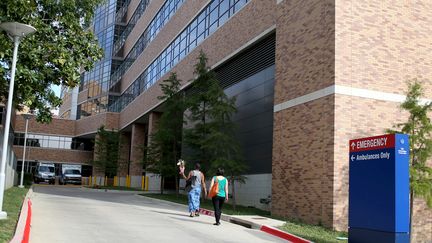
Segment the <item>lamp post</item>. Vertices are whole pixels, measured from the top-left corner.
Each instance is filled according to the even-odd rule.
[[[23,181],[24,174],[24,170],[26,155],[26,148],[27,136],[28,126],[28,122],[31,118],[32,116],[29,114],[23,114],[23,116],[26,122],[25,129],[24,145],[23,152],[22,166],[21,170],[20,183],[19,188],[24,188]]]
[[[5,185],[5,174],[7,154],[9,131],[11,115],[14,84],[15,75],[17,58],[18,48],[21,39],[27,35],[32,33],[36,31],[34,27],[25,24],[14,22],[6,22],[0,24],[0,29],[5,30],[14,43],[13,55],[10,80],[8,97],[7,101],[6,118],[4,127],[1,162],[0,173],[0,219],[7,219],[7,213],[2,210],[4,193]]]

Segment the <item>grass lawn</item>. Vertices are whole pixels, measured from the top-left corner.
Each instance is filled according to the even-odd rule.
[[[287,221],[285,225],[279,228],[282,230],[304,238],[312,241],[318,243],[344,243],[348,240],[338,240],[337,237],[346,237],[349,235],[345,232],[341,232],[333,231],[323,227],[319,226],[311,225],[295,222],[289,222]]]
[[[341,232],[333,231],[323,227],[319,226],[303,224],[304,223],[286,221],[286,224],[279,228],[282,230],[312,241],[318,243],[344,243],[348,241],[344,240],[337,240],[337,237],[347,237],[347,232]],[[231,204],[225,204],[222,210],[224,214],[233,215],[256,215],[273,218],[281,220],[280,218],[275,217],[271,217],[270,212],[262,210],[255,208],[246,207],[242,206],[237,206],[235,211]],[[140,195],[152,198],[164,200],[178,203],[187,205],[188,200],[186,195],[179,195],[178,197],[174,194],[140,194]],[[206,199],[201,202],[201,208],[212,210],[214,210],[210,199]]]
[[[23,188],[13,187],[5,191],[4,195],[3,210],[7,212],[7,220],[0,220],[0,242],[9,242],[12,237],[13,237],[19,216],[23,201],[28,190],[28,188]]]

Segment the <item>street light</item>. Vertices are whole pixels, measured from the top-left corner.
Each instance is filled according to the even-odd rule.
[[[23,114],[23,116],[26,122],[25,129],[24,145],[23,152],[22,166],[21,170],[20,183],[19,188],[24,188],[23,184],[24,170],[26,155],[26,148],[27,136],[28,126],[28,122],[32,117],[32,115],[28,114]]]
[[[0,29],[6,31],[9,37],[14,41],[14,45],[11,74],[11,78],[9,86],[9,90],[7,102],[6,116],[6,120],[4,125],[4,129],[2,149],[1,165],[0,170],[0,219],[7,219],[7,213],[4,211],[2,211],[4,191],[5,187],[5,176],[6,162],[7,152],[9,133],[10,121],[11,117],[12,103],[14,87],[14,83],[16,67],[18,48],[21,39],[37,30],[33,27],[25,24],[14,22],[6,22],[0,24]]]

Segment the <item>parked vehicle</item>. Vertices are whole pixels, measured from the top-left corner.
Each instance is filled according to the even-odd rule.
[[[47,182],[50,184],[55,184],[55,167],[54,163],[43,163],[41,162],[37,164],[35,172],[33,178],[35,183],[46,182]]]
[[[66,164],[62,164],[61,167],[61,173],[59,181],[59,183],[64,185],[69,183],[72,184],[81,184],[82,180],[81,171],[81,165]]]

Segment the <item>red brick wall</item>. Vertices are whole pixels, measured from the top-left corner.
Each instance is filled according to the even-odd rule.
[[[60,162],[89,163],[93,158],[93,152],[91,151],[68,150],[62,149],[55,149],[34,147],[30,147],[26,146],[26,161],[28,160],[35,161],[33,160],[46,161]],[[18,160],[22,160],[23,150],[23,146],[13,146],[13,149],[16,155]]]
[[[99,128],[103,125],[104,125],[106,130],[118,130],[118,123],[119,113],[115,113],[107,112],[108,113],[103,113],[83,118],[75,122],[75,126],[76,130],[75,135],[78,136],[87,134],[96,133]]]
[[[143,151],[146,133],[145,131],[146,129],[144,124],[133,124],[132,126],[131,143],[131,159],[130,174],[133,175],[137,176],[141,176],[143,171],[143,165],[144,151]]]
[[[38,123],[34,115],[29,121],[28,126],[28,132],[30,133],[49,134],[67,136],[75,136],[75,123],[73,120],[61,119],[53,118],[51,123],[47,124]],[[16,118],[15,128],[15,132],[25,132],[25,119],[21,115],[17,115]]]

